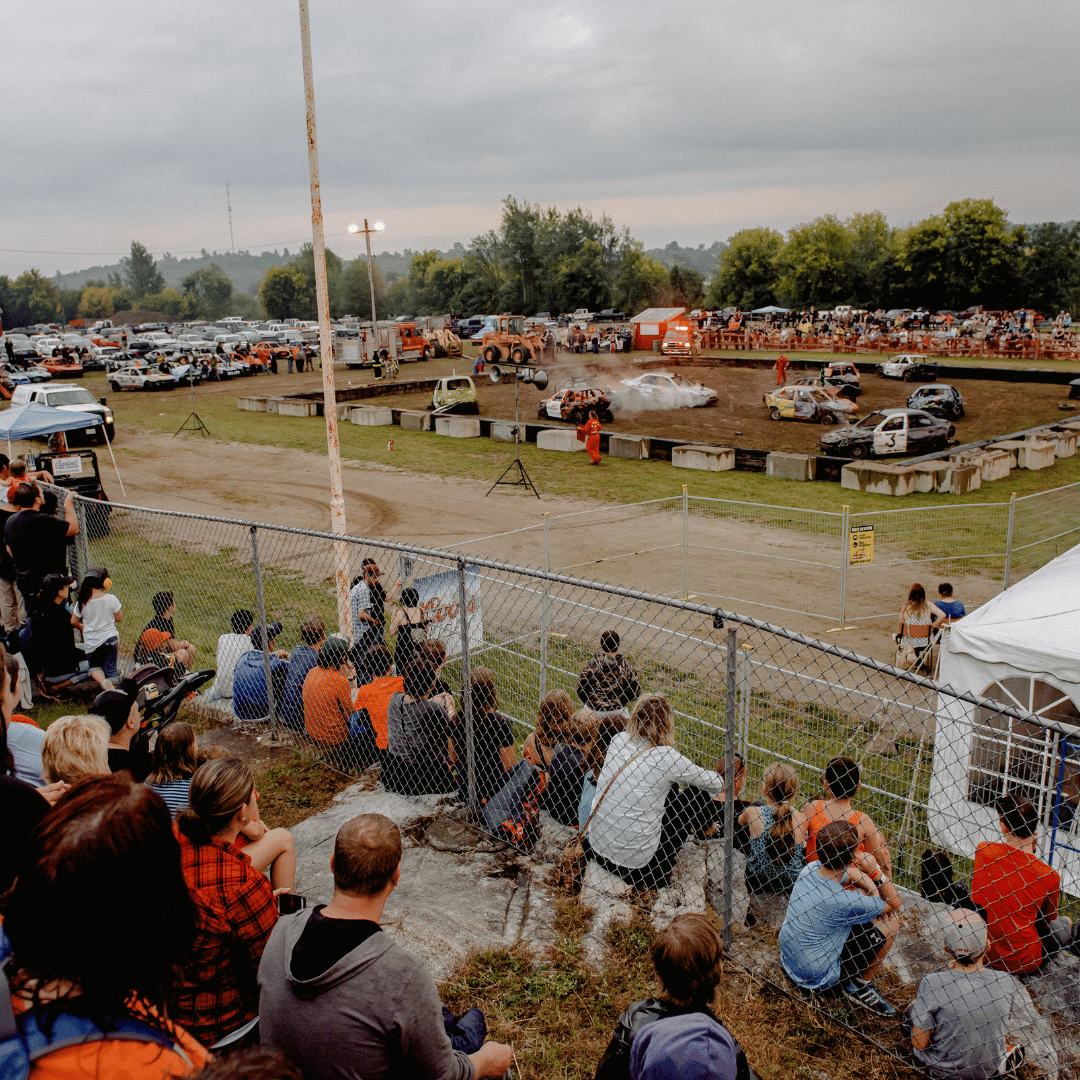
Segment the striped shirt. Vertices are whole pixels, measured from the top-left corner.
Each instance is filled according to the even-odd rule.
[[[149,785],[164,801],[169,809],[171,816],[174,821],[182,811],[188,808],[188,793],[191,780],[188,778],[177,780],[168,781],[162,784],[153,784]]]

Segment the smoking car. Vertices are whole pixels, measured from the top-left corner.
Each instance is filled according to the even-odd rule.
[[[590,411],[596,411],[598,419],[604,422],[610,422],[613,418],[611,410],[612,401],[605,388],[594,384],[580,385],[580,380],[574,380],[572,384],[563,387],[549,398],[541,400],[538,407],[538,418],[543,419],[569,420],[578,425],[586,420]]]
[[[632,409],[636,407],[685,408],[714,406],[718,403],[718,392],[700,383],[693,383],[681,375],[662,372],[652,372],[635,378],[621,380],[621,386],[627,388],[620,392],[627,408]]]

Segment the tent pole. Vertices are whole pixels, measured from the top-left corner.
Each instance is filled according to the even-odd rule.
[[[126,492],[118,470],[110,441],[106,430],[104,424],[102,426],[104,436],[117,477],[122,493],[126,499]]]

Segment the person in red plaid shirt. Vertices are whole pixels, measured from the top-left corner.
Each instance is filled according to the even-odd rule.
[[[189,807],[177,818],[182,870],[198,912],[196,942],[169,1011],[207,1047],[258,1016],[257,972],[262,953],[278,918],[274,890],[268,878],[253,868],[248,857],[233,845],[241,830],[257,817],[253,772],[246,763],[234,758],[217,758],[206,763],[195,772],[189,790]]]

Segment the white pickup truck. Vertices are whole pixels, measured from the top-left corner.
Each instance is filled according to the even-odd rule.
[[[585,308],[578,308],[573,314],[572,319],[575,323],[578,322],[583,321],[587,322],[593,318],[593,313]]]

